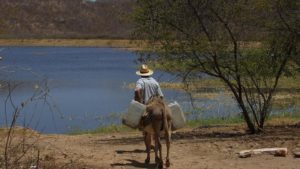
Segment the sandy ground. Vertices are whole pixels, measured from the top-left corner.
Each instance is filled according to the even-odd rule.
[[[193,129],[187,129],[173,133],[170,158],[171,162],[170,169],[267,169],[300,169],[300,158],[294,158],[291,151],[297,147],[300,147],[300,122],[292,125],[278,126],[267,126],[265,134],[253,135],[247,135],[241,126],[226,126],[204,127]],[[135,132],[133,133],[118,133],[102,135],[78,135],[74,136],[62,135],[40,135],[38,141],[35,146],[40,150],[39,161],[41,168],[66,168],[125,169],[150,168],[155,168],[154,161],[154,152],[152,152],[151,160],[150,164],[144,164],[145,155],[141,132]],[[239,158],[237,152],[247,149],[264,148],[270,147],[288,147],[289,154],[285,157],[276,157],[272,155],[254,155],[248,158]],[[165,144],[163,144],[163,155],[166,155],[166,151]],[[52,164],[52,167],[45,167],[46,165]]]

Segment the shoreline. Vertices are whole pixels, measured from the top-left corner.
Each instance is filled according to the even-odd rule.
[[[133,51],[138,51],[142,50],[144,45],[146,44],[142,42],[143,41],[124,39],[1,39],[0,37],[0,46],[4,47],[9,46],[32,47],[30,46],[36,47],[40,46],[41,47],[99,47],[106,48],[104,47],[111,48],[119,48],[128,50]]]
[[[118,39],[111,39],[83,38],[0,38],[0,46],[4,47],[7,46],[33,47],[86,47],[117,48],[123,49],[131,51],[139,51],[148,50],[150,46],[147,46],[147,42],[143,40]],[[238,44],[243,48],[259,48],[262,44],[259,42],[252,41],[248,42],[244,42],[242,41]]]
[[[196,129],[197,128],[223,126],[236,126],[243,127],[245,124],[244,120],[239,116],[232,116],[234,117],[222,118],[215,117],[204,119],[199,119],[187,120],[185,127],[182,128],[173,132],[183,131]],[[110,124],[112,125],[103,126],[95,128],[96,129],[82,130],[80,129],[72,130],[63,134],[64,135],[80,135],[89,134],[93,135],[102,134],[102,135],[114,133],[136,133],[141,132],[137,129],[133,129],[129,127],[122,124],[116,125],[118,124]],[[265,127],[273,126],[277,126],[294,125],[299,123],[300,121],[300,114],[298,113],[291,113],[293,114],[275,115],[274,115],[270,117],[266,121],[266,123]]]
[[[300,125],[299,121],[296,123],[285,123],[276,125],[269,125],[265,127],[265,133],[257,134],[250,134],[245,131],[244,125],[229,125],[205,126],[173,132],[170,152],[171,162],[171,169],[178,169],[187,168],[196,169],[203,168],[226,169],[239,168],[243,165],[243,169],[263,168],[270,169],[277,168],[286,169],[297,168],[300,163],[294,156],[292,152],[300,147],[299,141],[300,137],[299,133]],[[130,168],[135,169],[155,167],[155,162],[152,158],[150,164],[143,164],[146,156],[144,143],[141,132],[96,134],[68,135],[48,134],[40,134],[30,130],[26,130],[19,128],[14,134],[9,145],[8,158],[11,161],[15,161],[22,157],[19,163],[12,164],[13,168],[20,168],[20,166],[32,167],[39,166],[39,168],[70,168],[75,169],[90,168],[101,169],[99,168],[113,169]],[[277,157],[270,154],[252,155],[251,157],[243,159],[239,158],[237,152],[244,150],[266,148],[268,147],[284,147],[288,149],[289,153],[284,157]],[[4,152],[6,143],[6,132],[0,130],[0,147],[0,151]],[[166,151],[165,144],[163,142],[163,154],[165,157]],[[4,163],[5,159],[0,157],[0,166]],[[152,157],[155,152],[151,152]]]

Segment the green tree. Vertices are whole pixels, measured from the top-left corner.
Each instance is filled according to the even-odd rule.
[[[263,130],[265,120],[270,113],[272,97],[276,90],[280,78],[289,71],[291,61],[299,57],[297,49],[299,45],[299,21],[299,1],[277,0],[278,1],[267,0],[242,0],[238,1],[226,0],[217,0],[213,1],[205,0],[138,0],[133,17],[135,24],[134,37],[140,39],[147,41],[154,57],[148,57],[159,65],[165,70],[181,75],[185,79],[194,79],[201,78],[201,72],[220,79],[228,88],[232,93],[241,111],[250,132],[253,133]]]

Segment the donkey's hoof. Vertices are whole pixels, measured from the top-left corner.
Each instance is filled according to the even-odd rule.
[[[161,160],[159,159],[161,158],[155,157],[155,161],[157,164],[160,163]]]
[[[150,162],[150,158],[146,158],[145,160],[145,164],[149,164]]]
[[[170,167],[170,160],[168,158],[166,161],[166,167]]]
[[[158,163],[156,166],[156,169],[163,169],[163,164],[162,163]]]

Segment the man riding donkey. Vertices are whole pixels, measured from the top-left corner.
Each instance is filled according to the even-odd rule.
[[[149,69],[147,65],[143,64],[140,68],[136,73],[138,75],[142,77],[137,81],[135,90],[134,95],[134,99],[139,102],[146,105],[146,111],[143,115],[140,122],[140,127],[143,132],[144,140],[146,148],[147,153],[147,157],[144,163],[149,163],[150,161],[151,142],[153,135],[155,140],[155,145],[154,149],[155,153],[155,160],[157,164],[157,167],[161,168],[163,167],[162,152],[161,150],[160,133],[164,132],[166,140],[167,147],[167,151],[166,166],[168,167],[170,164],[169,158],[169,154],[171,131],[171,119],[169,107],[164,103],[163,98],[163,94],[160,87],[159,83],[151,76],[153,74],[153,70]]]

